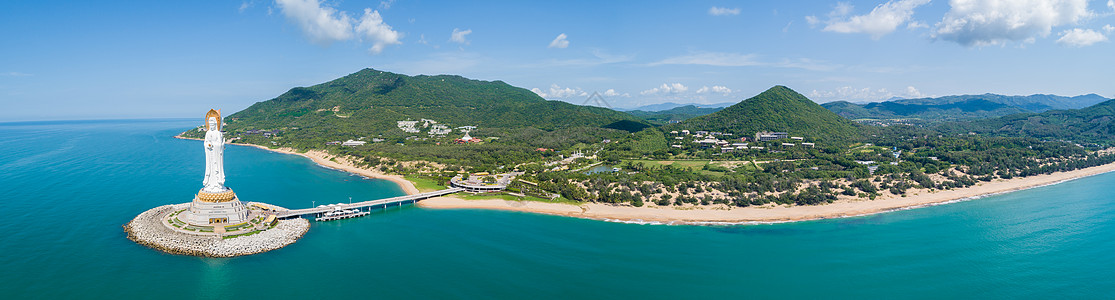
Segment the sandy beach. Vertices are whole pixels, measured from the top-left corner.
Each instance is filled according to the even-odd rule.
[[[452,195],[423,200],[417,204],[421,207],[441,209],[492,209],[547,214],[601,220],[687,224],[787,222],[857,216],[949,203],[983,196],[1027,189],[1108,172],[1115,171],[1115,163],[1072,171],[1005,180],[997,179],[990,182],[981,182],[971,187],[944,191],[910,190],[907,197],[889,195],[870,200],[866,199],[840,200],[830,204],[814,206],[783,206],[733,207],[725,205],[703,206],[636,207],[589,203],[578,205],[529,201],[511,201],[500,199],[478,200],[466,200]],[[400,175],[389,175],[378,171],[361,168],[343,158],[334,156],[322,151],[309,151],[301,154],[289,148],[272,149],[252,144],[234,144],[254,147],[270,151],[303,156],[322,166],[369,177],[389,180],[401,186],[408,195],[420,193],[413,184]]]
[[[578,206],[563,204],[526,201],[509,201],[500,199],[486,200],[466,200],[452,196],[439,197],[418,202],[420,207],[450,209],[492,209],[538,213],[603,220],[684,224],[744,223],[786,222],[857,216],[949,203],[961,200],[1043,186],[1083,177],[1115,171],[1115,163],[1078,170],[980,183],[970,188],[930,192],[923,190],[911,190],[908,197],[895,196],[878,198],[874,200],[840,200],[831,204],[815,206],[737,207],[719,206],[693,207],[647,207],[615,206],[596,203],[586,203]]]

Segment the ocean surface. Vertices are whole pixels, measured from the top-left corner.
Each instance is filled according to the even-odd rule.
[[[851,218],[764,225],[710,226],[638,225],[512,212],[476,210],[437,210],[408,206],[381,210],[362,218],[313,224],[304,239],[283,249],[245,257],[218,259],[165,254],[128,241],[121,226],[142,211],[159,205],[188,202],[201,185],[204,157],[200,142],[171,138],[177,133],[201,124],[199,119],[8,123],[0,124],[0,283],[0,299],[174,299],[347,298],[839,298],[1112,298],[1115,288],[1115,174],[1110,173],[1039,188],[946,205]],[[290,208],[398,196],[403,192],[390,182],[363,178],[320,167],[303,158],[239,146],[226,147],[227,184],[244,200],[266,202]]]

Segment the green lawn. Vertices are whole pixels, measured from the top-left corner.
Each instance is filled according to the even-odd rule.
[[[512,201],[531,201],[549,203],[558,203],[574,205],[579,205],[583,203],[561,197],[552,200],[530,196],[521,197],[502,193],[494,193],[492,194],[460,194],[458,197],[465,200],[489,200],[498,199]]]
[[[708,160],[631,160],[632,163],[638,163],[649,166],[658,165],[671,165],[675,167],[687,167],[691,168],[695,170],[701,170],[708,162]]]
[[[404,177],[409,181],[411,181],[420,192],[430,192],[444,189],[447,187],[437,183],[435,180],[417,176],[413,175],[408,175]]]

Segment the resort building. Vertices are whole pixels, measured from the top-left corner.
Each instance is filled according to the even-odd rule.
[[[785,139],[789,137],[788,132],[757,132],[755,138],[756,141],[771,141],[781,139]]]
[[[341,144],[343,146],[358,146],[366,144],[366,142],[364,141],[360,141],[348,140]]]

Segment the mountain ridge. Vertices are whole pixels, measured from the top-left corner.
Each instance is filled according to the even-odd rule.
[[[796,136],[807,136],[813,138],[829,140],[845,140],[854,137],[859,126],[849,120],[839,116],[790,88],[778,85],[750,98],[711,114],[697,117],[669,126],[673,128],[695,130],[721,131],[743,136],[749,136],[761,131],[784,131]]]

